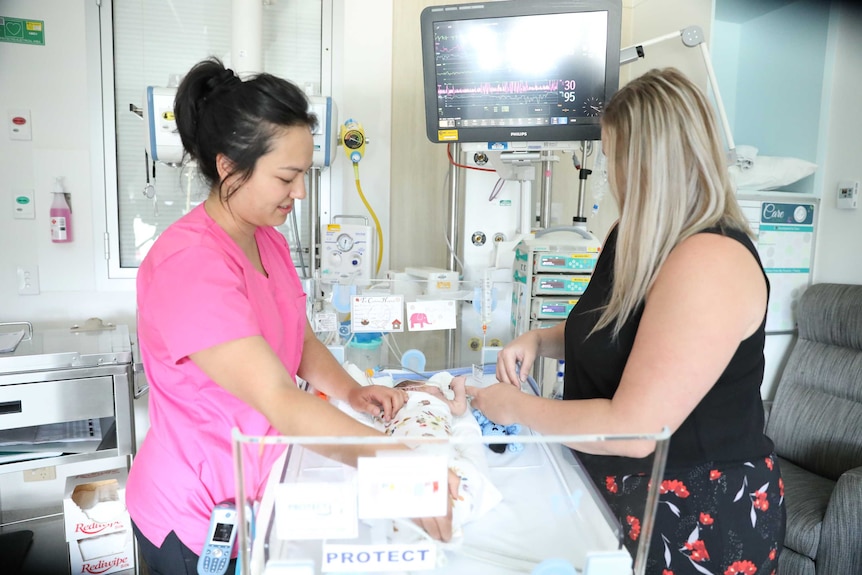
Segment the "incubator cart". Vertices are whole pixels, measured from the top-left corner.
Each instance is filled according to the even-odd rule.
[[[115,469],[128,469],[134,445],[132,406],[133,362],[129,332],[126,326],[119,325],[93,331],[66,329],[35,331],[29,323],[0,325],[5,330],[24,328],[27,334],[12,351],[0,353],[0,515],[0,571],[26,575],[70,573],[70,562],[64,527],[64,497],[68,478]],[[133,566],[122,573],[135,573]]]
[[[523,428],[518,435],[503,437],[480,436],[477,440],[486,456],[488,478],[503,498],[475,520],[463,524],[462,535],[443,545],[425,536],[407,517],[422,515],[415,506],[424,504],[415,495],[435,484],[433,463],[441,461],[443,484],[448,460],[465,438],[424,441],[409,439],[412,449],[398,452],[368,449],[369,445],[398,444],[397,438],[327,438],[249,437],[235,431],[234,440],[239,498],[245,502],[240,533],[240,563],[244,574],[263,575],[338,573],[404,573],[421,572],[471,574],[631,575],[641,564],[621,544],[628,531],[614,519],[598,491],[566,444],[635,439],[657,442],[653,474],[663,470],[669,434],[631,436],[543,436]],[[645,501],[641,537],[648,538],[660,481],[653,481]],[[376,454],[346,465],[333,452],[363,448]],[[521,444],[519,449],[497,453],[487,448],[490,443]],[[478,374],[471,384],[486,385],[495,381],[493,373]],[[272,471],[267,477],[264,469],[273,459]],[[646,556],[642,545],[637,556]]]

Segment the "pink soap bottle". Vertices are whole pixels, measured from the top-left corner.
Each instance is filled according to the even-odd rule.
[[[72,242],[72,227],[71,210],[69,204],[67,203],[61,177],[55,178],[53,193],[53,200],[50,208],[51,238],[52,242],[60,243]]]

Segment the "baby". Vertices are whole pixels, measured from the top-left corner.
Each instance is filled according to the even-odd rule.
[[[407,400],[403,406],[384,427],[385,433],[392,436],[407,437],[432,437],[447,438],[452,436],[454,417],[463,416],[467,410],[467,401],[465,387],[466,376],[459,376],[452,379],[449,385],[451,400],[439,386],[429,382],[406,380],[400,382],[393,387],[407,391]]]
[[[443,442],[450,438],[460,438],[449,446],[449,467],[460,479],[458,493],[453,502],[453,540],[449,545],[457,545],[463,538],[463,525],[481,517],[502,500],[502,495],[490,480],[485,448],[479,424],[468,406],[466,394],[466,376],[454,377],[446,372],[437,372],[425,381],[404,380],[394,384],[389,374],[378,379],[402,390],[407,396],[407,401],[388,423],[377,417],[370,419],[368,415],[356,412],[343,402],[339,402],[339,407],[371,426],[391,436],[405,439],[426,437],[437,438]],[[400,529],[393,524],[389,535],[394,542],[406,543],[415,541],[415,537],[426,538],[427,536],[407,527]],[[366,374],[349,363],[345,369],[362,385],[371,383]],[[395,520],[403,527],[413,525],[408,521]],[[420,450],[426,447],[416,441],[412,446]]]
[[[453,505],[453,537],[459,537],[464,524],[483,515],[501,500],[501,494],[491,483],[488,477],[489,472],[481,439],[481,430],[474,416],[468,409],[465,385],[467,376],[453,377],[446,386],[445,378],[433,378],[428,381],[404,380],[395,385],[395,389],[403,389],[407,394],[407,401],[389,422],[383,423],[382,430],[388,435],[395,437],[428,437],[446,439],[452,437],[474,437],[476,442],[456,443],[451,446],[450,468],[460,479],[458,494]]]

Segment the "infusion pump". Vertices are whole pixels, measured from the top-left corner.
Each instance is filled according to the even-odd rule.
[[[374,256],[376,244],[376,237],[372,226],[349,224],[332,223],[322,226],[321,241],[321,255],[320,276],[321,280],[336,283],[361,283],[372,280],[374,273]]]
[[[600,242],[592,234],[581,228],[568,227],[543,230],[536,233],[535,237],[524,239],[516,245],[513,272],[514,287],[512,321],[515,337],[531,329],[551,326],[565,319],[585,290],[595,267],[601,247]]]

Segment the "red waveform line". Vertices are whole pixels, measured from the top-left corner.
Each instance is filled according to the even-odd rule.
[[[458,88],[449,84],[438,84],[437,94],[441,96],[463,94],[481,94],[485,95],[494,94],[520,94],[541,91],[557,91],[561,82],[557,80],[550,80],[545,83],[531,84],[527,82],[520,81],[500,82],[496,84],[488,83],[483,83],[474,87],[466,88]]]

